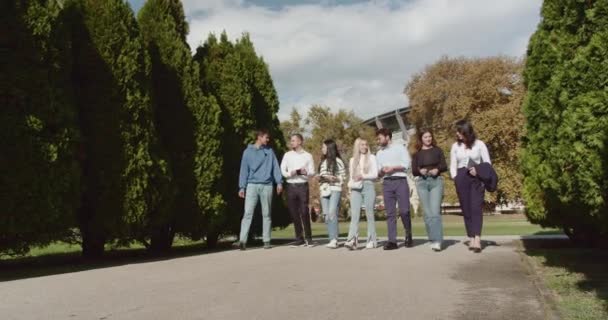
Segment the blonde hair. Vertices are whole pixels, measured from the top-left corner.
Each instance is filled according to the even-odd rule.
[[[367,142],[367,140],[361,138],[357,138],[354,143],[353,150],[353,172],[350,174],[357,174],[359,170],[359,165],[362,156],[363,158],[363,166],[362,170],[365,174],[369,173],[370,166],[369,163],[370,163],[369,156],[370,156],[369,145],[367,151],[363,156],[360,151],[360,146],[362,142]]]

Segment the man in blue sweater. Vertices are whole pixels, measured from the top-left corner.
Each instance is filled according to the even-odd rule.
[[[282,176],[280,167],[274,151],[268,145],[270,138],[268,131],[264,129],[259,129],[256,134],[256,142],[248,146],[243,153],[240,170],[239,181],[239,197],[245,198],[244,215],[242,219],[239,242],[239,249],[245,250],[253,214],[259,200],[261,204],[263,219],[263,233],[264,249],[270,249],[271,217],[271,209],[273,193],[273,182],[277,185],[277,193],[280,195],[283,189],[282,184]]]

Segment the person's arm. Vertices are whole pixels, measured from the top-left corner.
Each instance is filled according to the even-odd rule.
[[[345,165],[342,160],[338,159],[337,160],[338,167],[337,178],[337,183],[338,181],[341,185],[343,183],[346,178],[346,170]]]
[[[247,159],[247,151],[246,149],[243,153],[240,167],[239,180],[239,192],[243,191],[244,192],[247,186],[249,170],[249,167]]]
[[[363,173],[363,179],[368,180],[373,180],[377,178],[378,176],[378,167],[376,157],[370,154],[369,159],[370,163],[369,164],[369,170],[367,174]]]
[[[288,159],[289,157],[287,153],[283,156],[280,167],[281,174],[286,178],[290,178],[291,176],[291,172],[289,169],[288,163]]]
[[[278,185],[276,186],[282,186],[282,179],[281,170],[276,156],[273,150],[272,153],[273,160],[272,173],[274,178],[274,182]]]
[[[308,154],[308,158],[307,171],[308,176],[311,177],[315,175],[314,159],[313,158],[311,154]]]
[[[477,142],[481,142],[479,147],[480,147],[481,156],[482,162],[485,162],[491,164],[491,161],[488,149],[485,143],[480,141]]]
[[[392,172],[405,172],[410,168],[411,164],[411,159],[408,151],[405,147],[401,147],[399,151],[399,165],[395,166],[392,167]]]
[[[450,153],[450,174],[453,180],[456,177],[457,173],[457,166],[456,147],[457,145],[455,144],[453,145],[452,145]]]
[[[440,174],[447,171],[448,170],[446,160],[442,149],[437,148],[440,160],[439,163],[437,170],[438,169]]]
[[[353,169],[353,165],[354,159],[351,157],[349,161],[349,180],[353,181],[354,180],[354,176],[353,174],[354,170]]]
[[[412,160],[412,172],[413,176],[421,176],[420,169],[418,165],[418,157],[420,153],[420,151],[419,151],[413,155]]]
[[[383,151],[378,151],[378,152],[376,155],[376,160],[378,175],[378,177],[383,177],[384,175],[383,169],[384,167],[382,152]]]

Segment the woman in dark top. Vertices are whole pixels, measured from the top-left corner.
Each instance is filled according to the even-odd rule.
[[[421,131],[418,136],[417,151],[414,155],[412,161],[412,172],[415,177],[418,194],[422,204],[427,234],[431,243],[432,250],[437,251],[441,251],[442,247],[443,236],[441,212],[441,206],[444,190],[444,182],[441,173],[447,172],[447,166],[443,152],[436,144],[432,132],[427,129]]]

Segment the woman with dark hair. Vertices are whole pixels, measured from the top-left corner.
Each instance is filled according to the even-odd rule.
[[[428,237],[431,243],[431,249],[435,251],[441,251],[443,239],[443,231],[441,213],[441,206],[444,190],[444,182],[441,173],[447,172],[447,166],[443,152],[436,144],[432,131],[424,128],[419,134],[416,148],[417,150],[412,159],[412,173],[415,178],[417,191],[423,207],[425,224]]]
[[[338,207],[342,190],[342,186],[346,173],[345,166],[340,157],[338,149],[334,140],[328,139],[323,142],[322,149],[322,156],[318,171],[319,173],[320,192],[322,211],[327,225],[329,242],[326,247],[334,249],[338,247]]]
[[[464,219],[468,240],[469,249],[477,252],[481,252],[481,242],[480,238],[481,234],[483,220],[482,211],[485,190],[483,184],[477,177],[477,173],[476,166],[484,162],[491,163],[488,150],[484,142],[477,139],[471,123],[466,120],[461,120],[456,123],[456,134],[457,140],[452,146],[451,150],[450,173],[455,182],[456,189]]]

